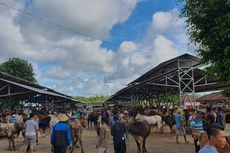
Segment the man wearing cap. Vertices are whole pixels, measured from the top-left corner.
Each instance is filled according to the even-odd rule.
[[[68,124],[67,125],[68,117],[68,116],[64,114],[60,114],[58,117],[59,122],[53,127],[51,136],[51,140],[50,142],[53,148],[53,153],[65,153],[69,145],[70,147],[71,141],[72,143],[70,128]]]

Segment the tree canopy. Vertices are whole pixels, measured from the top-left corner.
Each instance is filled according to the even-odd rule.
[[[185,18],[188,25],[188,33],[190,36],[192,42],[199,46],[197,50],[198,55],[200,55],[204,64],[211,64],[207,72],[211,74],[215,74],[219,81],[230,81],[230,0],[177,0],[185,5],[182,10],[181,17]]]
[[[4,72],[11,75],[33,82],[37,82],[35,78],[35,75],[33,71],[33,67],[31,63],[30,63],[26,60],[25,60],[18,58],[10,58],[9,60],[5,62],[0,64],[0,71]]]
[[[230,98],[230,89],[226,89],[221,92],[224,96],[225,96]]]
[[[94,96],[90,97],[78,96],[75,97],[76,99],[81,101],[82,102],[90,103],[99,102],[103,102],[110,98],[110,96],[104,96],[100,95],[102,96]]]

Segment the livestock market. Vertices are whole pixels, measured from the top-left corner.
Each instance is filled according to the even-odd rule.
[[[57,152],[63,152],[67,151],[72,153],[77,152],[85,153],[90,152],[105,152],[109,153],[115,151],[116,153],[131,152],[143,152],[158,153],[169,152],[173,153],[182,152],[197,152],[203,147],[209,143],[208,135],[211,130],[215,129],[220,132],[224,131],[225,136],[227,141],[222,148],[217,148],[218,152],[229,152],[228,137],[230,125],[230,116],[229,99],[219,92],[214,92],[209,95],[198,98],[194,97],[195,93],[220,90],[230,87],[229,83],[220,83],[215,81],[214,77],[206,76],[199,67],[199,58],[188,54],[184,54],[160,64],[130,83],[124,88],[118,91],[103,103],[93,103],[88,105],[67,95],[58,92],[49,88],[0,72],[0,83],[1,87],[0,94],[2,106],[7,101],[13,106],[14,101],[20,101],[21,107],[10,109],[1,109],[0,114],[0,136],[3,138],[0,142],[0,147],[1,153],[6,153],[13,149],[15,153],[24,152],[28,152],[47,153],[52,151]],[[63,136],[61,131],[67,129],[67,134]],[[60,148],[55,148],[56,143],[63,146]]]
[[[230,0],[67,0],[0,0],[0,143],[0,153],[230,153]]]

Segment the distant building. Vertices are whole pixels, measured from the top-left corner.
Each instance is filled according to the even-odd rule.
[[[219,92],[215,92],[217,93],[212,93],[201,97],[195,100],[198,102],[199,102],[204,105],[215,106],[225,106],[229,104],[229,98],[225,96],[221,93]]]

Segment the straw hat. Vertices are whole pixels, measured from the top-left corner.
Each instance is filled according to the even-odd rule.
[[[182,108],[178,108],[176,111],[176,113],[183,113],[183,109]]]
[[[63,121],[64,122],[68,120],[68,116],[64,114],[59,114],[61,115],[57,115],[59,116],[57,117],[59,121]]]

